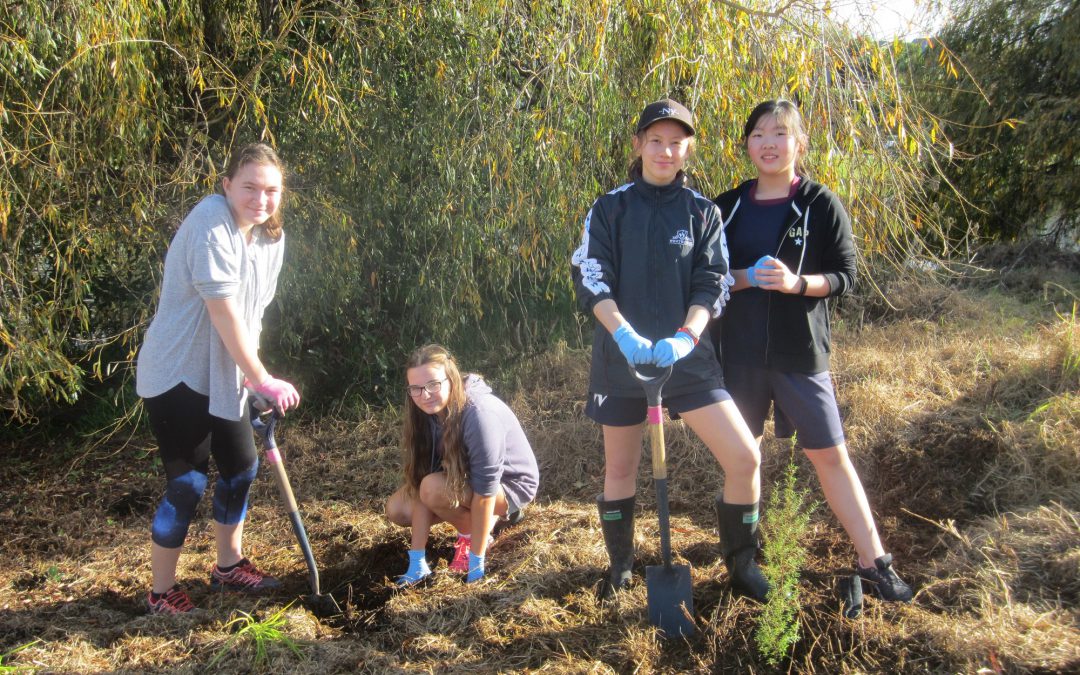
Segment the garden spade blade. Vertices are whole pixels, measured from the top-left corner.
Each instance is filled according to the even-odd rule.
[[[670,543],[670,534],[666,478],[656,479],[654,470],[654,479],[657,495],[663,565],[646,566],[649,620],[652,625],[659,627],[664,638],[688,637],[694,634],[692,583],[690,566],[685,564],[673,565]]]
[[[343,615],[342,610],[332,595],[320,593],[319,574],[309,542],[283,462],[274,437],[274,428],[280,415],[276,409],[259,403],[266,403],[252,396],[250,406],[250,416],[252,425],[263,439],[265,456],[273,471],[280,494],[290,520],[294,534],[303,553],[309,574],[309,583],[312,593],[304,597],[305,605],[318,617],[327,617]],[[267,422],[262,420],[259,407],[266,407],[269,414]]]
[[[652,625],[659,627],[663,638],[688,637],[694,634],[692,582],[689,564],[673,565],[670,541],[670,520],[667,487],[666,453],[664,440],[661,390],[671,373],[671,368],[661,369],[649,366],[640,366],[632,371],[645,390],[648,406],[648,423],[654,483],[656,490],[660,538],[663,564],[646,567],[649,618]]]

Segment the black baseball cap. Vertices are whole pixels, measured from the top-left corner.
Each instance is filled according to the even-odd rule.
[[[670,119],[681,123],[692,136],[695,132],[691,113],[685,106],[673,99],[665,98],[649,104],[645,107],[640,116],[637,124],[636,133],[640,133],[653,124],[661,120]]]

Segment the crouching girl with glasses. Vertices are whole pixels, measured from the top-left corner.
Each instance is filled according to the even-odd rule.
[[[436,344],[417,349],[407,360],[407,381],[403,420],[404,484],[388,499],[385,510],[387,518],[395,524],[412,528],[408,570],[396,582],[401,586],[413,585],[431,574],[425,553],[431,525],[445,521],[459,532],[449,570],[466,574],[467,583],[483,579],[490,534],[499,517],[513,523],[520,520],[523,508],[535,498],[540,477],[535,456],[516,416],[504,402],[497,398],[479,375],[470,374],[463,378],[454,359],[446,349]]]

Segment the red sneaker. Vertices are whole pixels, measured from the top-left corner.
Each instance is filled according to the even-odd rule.
[[[176,584],[170,589],[162,594],[155,600],[152,592],[147,595],[147,603],[150,614],[174,615],[187,613],[196,609],[188,594]]]
[[[467,574],[469,570],[469,555],[471,551],[471,539],[459,534],[458,538],[454,545],[455,553],[448,567],[450,571],[458,573]],[[489,547],[493,544],[494,540],[492,536],[488,535],[487,542]]]
[[[469,568],[469,555],[471,547],[471,539],[463,536],[459,535],[454,545],[455,553],[449,565],[449,570],[458,573],[467,573]]]
[[[243,558],[238,564],[228,571],[223,571],[215,564],[211,573],[211,588],[217,590],[231,590],[249,592],[257,592],[279,588],[281,584],[278,580],[256,568],[247,558]]]

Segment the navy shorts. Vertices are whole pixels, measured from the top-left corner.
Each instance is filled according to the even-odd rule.
[[[602,425],[619,427],[639,425],[645,421],[648,406],[645,398],[622,397],[590,393],[585,408],[586,416]],[[722,387],[705,391],[662,398],[662,405],[666,408],[673,419],[678,419],[681,412],[693,411],[714,403],[732,400],[732,396]]]
[[[799,445],[806,449],[825,449],[843,444],[845,439],[830,373],[826,371],[814,374],[795,373],[738,364],[726,364],[724,370],[725,383],[751,433],[756,437],[762,437],[771,402],[774,406],[775,434],[777,438],[789,438],[797,432]]]

